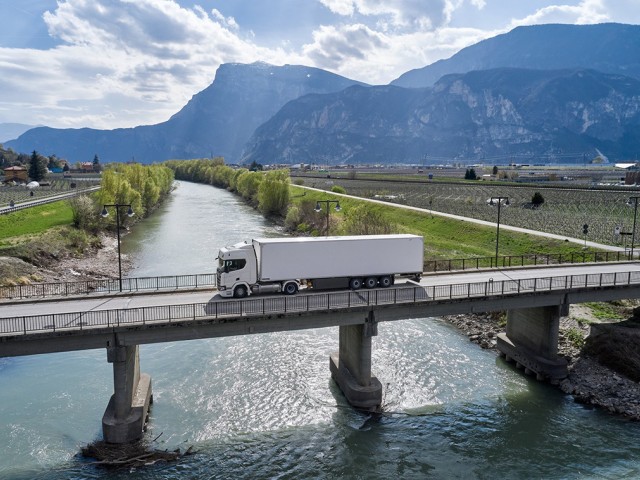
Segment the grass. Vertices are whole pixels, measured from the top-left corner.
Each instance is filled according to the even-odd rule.
[[[24,209],[12,213],[0,216],[0,246],[10,243],[12,238],[28,235],[35,235],[54,227],[71,224],[73,220],[72,210],[67,201],[62,201]]]
[[[411,233],[423,236],[426,245],[425,260],[471,257],[490,257],[495,255],[496,228],[436,216],[432,216],[427,212],[419,212],[388,205],[383,205],[367,202],[370,207],[388,219],[395,227],[395,233]],[[558,253],[565,255],[585,251],[578,245],[552,239],[503,230],[500,230],[499,255],[520,255]],[[356,199],[335,196],[328,192],[315,192],[292,186],[291,191],[292,197],[299,196],[306,191],[304,197],[292,198],[293,203],[308,200],[315,201],[325,199],[339,199],[342,210],[339,212],[331,211],[332,218],[341,218],[346,211],[365,201]]]
[[[591,309],[591,312],[594,317],[600,320],[621,320],[627,317],[618,310],[616,306],[611,303],[590,302],[585,304]]]

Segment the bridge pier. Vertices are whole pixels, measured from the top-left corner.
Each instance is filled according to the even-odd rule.
[[[373,312],[370,312],[368,317],[364,324],[339,326],[339,351],[330,354],[330,369],[332,377],[336,382],[350,404],[358,409],[374,410],[382,404],[382,386],[378,379],[371,374],[371,355],[372,337],[377,335],[377,323],[374,318]]]
[[[567,313],[568,305],[550,306],[514,309],[507,312],[507,318],[506,333],[500,333],[497,337],[497,348],[507,361],[515,361],[517,367],[524,368],[526,373],[535,375],[540,380],[548,380],[554,383],[566,377],[568,373],[567,360],[558,356],[558,347],[559,325],[560,316]]]
[[[152,401],[151,377],[147,374],[140,374],[139,357],[139,346],[107,346],[107,358],[109,363],[113,363],[114,385],[114,393],[111,397],[102,419],[103,438],[105,442],[117,444],[131,443],[142,438],[144,428],[148,415],[148,409]]]

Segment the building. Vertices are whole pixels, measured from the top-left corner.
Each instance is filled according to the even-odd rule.
[[[4,181],[7,182],[13,181],[18,182],[22,182],[26,183],[28,180],[28,173],[26,167],[17,166],[13,166],[4,169]]]

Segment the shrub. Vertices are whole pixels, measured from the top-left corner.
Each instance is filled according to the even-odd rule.
[[[346,189],[343,187],[338,185],[334,185],[331,189],[331,192],[343,194],[346,194]]]

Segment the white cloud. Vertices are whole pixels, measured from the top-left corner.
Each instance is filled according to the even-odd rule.
[[[600,23],[611,21],[604,0],[582,0],[578,5],[569,5],[565,4],[557,5],[548,5],[523,18],[517,19],[512,19],[509,29],[522,25],[532,25],[546,23],[588,24]]]
[[[0,47],[0,121],[67,127],[113,128],[161,122],[177,112],[192,96],[210,84],[219,65],[228,62],[248,63],[259,60],[279,65],[287,63],[315,66],[358,80],[373,84],[387,83],[410,69],[419,68],[452,55],[462,48],[520,25],[547,23],[593,23],[605,21],[640,22],[639,0],[536,0],[537,9],[515,0],[315,0],[328,8],[321,26],[311,14],[292,12],[289,22],[306,21],[312,36],[304,45],[297,45],[278,22],[279,48],[265,48],[256,43],[264,32],[254,36],[253,29],[263,20],[254,15],[253,24],[242,25],[252,16],[242,17],[242,10],[234,10],[235,17],[227,15],[221,5],[206,12],[202,7],[185,8],[175,0],[58,0],[57,7],[42,16],[50,34],[58,43],[47,50]],[[482,28],[473,27],[476,13],[478,17],[486,12],[491,21]],[[472,24],[460,28],[461,20]]]
[[[283,59],[282,51],[263,49],[237,34],[238,26],[234,19],[213,11],[210,16],[200,8],[187,9],[170,0],[68,0],[59,3],[55,11],[45,13],[43,17],[51,35],[61,40],[63,45],[48,50],[0,49],[0,62],[4,74],[0,82],[0,112],[16,98],[28,98],[37,114],[19,119],[26,123],[82,127],[111,128],[163,121],[181,108],[192,95],[209,85],[219,64],[227,62],[279,61]],[[95,109],[95,102],[104,102],[103,108]],[[58,109],[67,113],[58,116]]]

